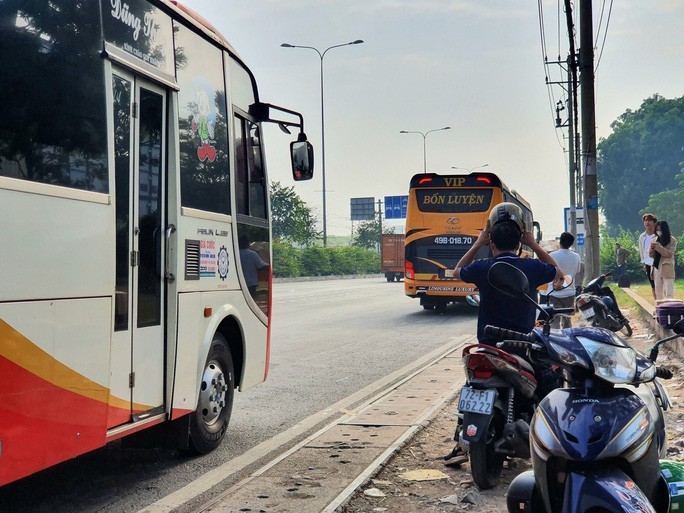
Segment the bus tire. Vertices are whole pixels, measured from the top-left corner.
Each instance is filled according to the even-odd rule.
[[[215,333],[201,379],[197,409],[191,415],[189,431],[189,451],[199,454],[205,454],[211,452],[219,446],[225,435],[229,422],[233,405],[234,391],[234,371],[232,357],[225,338],[219,333]]]

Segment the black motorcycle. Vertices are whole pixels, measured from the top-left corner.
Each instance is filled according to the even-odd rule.
[[[587,284],[587,285],[577,297],[575,301],[583,319],[592,323],[592,326],[597,327],[605,328],[614,332],[621,332],[628,337],[632,335],[633,331],[628,320],[621,312],[618,305],[616,297],[610,288],[604,285],[605,281],[611,278],[611,273],[606,273],[596,278]]]

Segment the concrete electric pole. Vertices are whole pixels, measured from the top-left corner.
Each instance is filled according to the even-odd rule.
[[[599,244],[598,201],[596,158],[595,102],[594,87],[594,67],[592,5],[591,0],[580,0],[580,60],[579,64],[580,76],[582,140],[582,155],[584,163],[584,212],[585,234],[585,275],[592,280],[600,271]]]

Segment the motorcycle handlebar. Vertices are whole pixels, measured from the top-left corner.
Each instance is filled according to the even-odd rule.
[[[515,348],[525,349],[530,348],[533,344],[533,343],[526,341],[505,340],[496,344],[497,347],[501,349],[517,349]]]
[[[536,338],[533,333],[523,333],[490,325],[486,325],[484,329],[484,333],[497,339],[511,341],[515,340],[518,341],[523,341],[528,343],[532,343],[536,341]],[[528,344],[524,344],[516,347],[527,347]]]
[[[671,370],[666,368],[661,367],[657,367],[656,370],[656,377],[663,379],[670,379],[674,376]]]

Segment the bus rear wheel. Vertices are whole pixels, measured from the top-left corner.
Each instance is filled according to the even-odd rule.
[[[205,454],[214,450],[219,446],[225,435],[229,422],[233,405],[234,391],[234,374],[232,357],[225,338],[218,332],[214,337],[210,347],[201,381],[197,408],[191,416],[189,432],[189,446],[191,451],[200,454]]]

